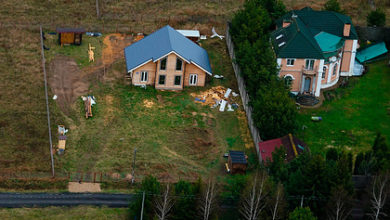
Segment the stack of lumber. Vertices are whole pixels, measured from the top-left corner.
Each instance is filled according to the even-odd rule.
[[[92,97],[90,96],[88,96],[84,101],[85,110],[86,114],[86,118],[92,117],[93,116],[92,113]]]

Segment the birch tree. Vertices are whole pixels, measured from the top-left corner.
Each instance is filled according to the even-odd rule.
[[[386,202],[387,196],[389,192],[389,172],[387,171],[387,172],[382,174],[375,177],[373,182],[372,191],[371,207],[372,213],[369,215],[373,218],[371,219],[379,220],[381,215],[382,216],[388,216],[383,212],[383,208]]]
[[[350,213],[351,213],[351,198],[345,190],[341,187],[338,187],[333,190],[332,191],[332,196],[330,199],[328,207],[328,219],[331,220],[344,220],[348,218]]]
[[[200,208],[203,220],[208,220],[211,214],[215,201],[216,196],[215,181],[209,179],[208,184],[207,182],[206,188],[204,192],[201,200],[201,204]]]
[[[165,192],[164,192],[160,198],[155,201],[156,213],[157,216],[159,220],[163,220],[167,219],[167,217],[174,203],[172,199],[170,199],[169,194],[169,184],[167,184]]]
[[[278,183],[275,188],[275,190],[273,198],[271,201],[270,206],[270,208],[272,216],[272,220],[280,219],[280,213],[284,205],[284,198],[283,185],[280,183]]]
[[[261,172],[259,175],[257,174],[254,179],[252,183],[251,189],[249,191],[242,201],[240,212],[244,218],[244,219],[249,220],[253,220],[257,219],[264,208],[266,204],[265,201],[266,194],[264,188],[265,190],[265,185],[267,178],[267,176],[265,172]]]

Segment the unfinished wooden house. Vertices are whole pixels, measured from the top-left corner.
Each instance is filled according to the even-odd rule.
[[[124,52],[125,56],[128,77],[131,78],[131,84],[138,86],[152,86],[157,89],[172,90],[181,90],[186,86],[204,86],[205,84],[207,75],[212,75],[208,55],[205,49],[202,48],[171,27],[166,26],[125,48]]]
[[[82,41],[82,34],[86,33],[85,32],[85,29],[81,28],[57,28],[56,32],[58,33],[58,42],[61,46],[64,45],[81,45]]]

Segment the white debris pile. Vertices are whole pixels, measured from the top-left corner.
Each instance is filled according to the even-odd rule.
[[[201,103],[203,105],[207,105],[211,107],[211,108],[215,108],[219,106],[219,111],[223,112],[224,111],[225,111],[227,105],[227,111],[233,111],[238,108],[238,94],[236,93],[231,89],[230,88],[226,89],[226,88],[221,86],[217,86],[203,92],[199,93],[192,93],[191,96],[195,97],[195,102]]]

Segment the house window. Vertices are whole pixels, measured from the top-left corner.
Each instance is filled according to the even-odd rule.
[[[314,66],[314,64],[315,60],[313,59],[308,59],[307,61],[306,59],[306,64],[305,69],[308,70],[313,70]]]
[[[287,66],[294,66],[295,59],[287,59]]]
[[[191,85],[196,85],[197,83],[197,78],[198,78],[197,74],[190,74],[189,83]]]
[[[159,81],[157,82],[161,85],[164,85],[165,83],[166,76],[164,75],[160,75],[159,77]]]
[[[333,76],[336,75],[337,68],[337,64],[334,65],[333,74],[332,73]]]
[[[165,58],[161,60],[160,65],[160,70],[166,70],[167,58]]]
[[[284,77],[285,83],[289,88],[292,84],[293,79],[292,76],[288,75],[287,75]]]
[[[324,66],[323,68],[322,79],[325,79],[326,73],[326,69],[328,69]]]
[[[179,58],[177,58],[176,63],[176,71],[181,71],[182,69],[182,60]]]
[[[148,72],[146,71],[141,71],[141,82],[147,82],[148,78]]]
[[[181,85],[181,76],[175,76],[174,81],[174,85]]]

